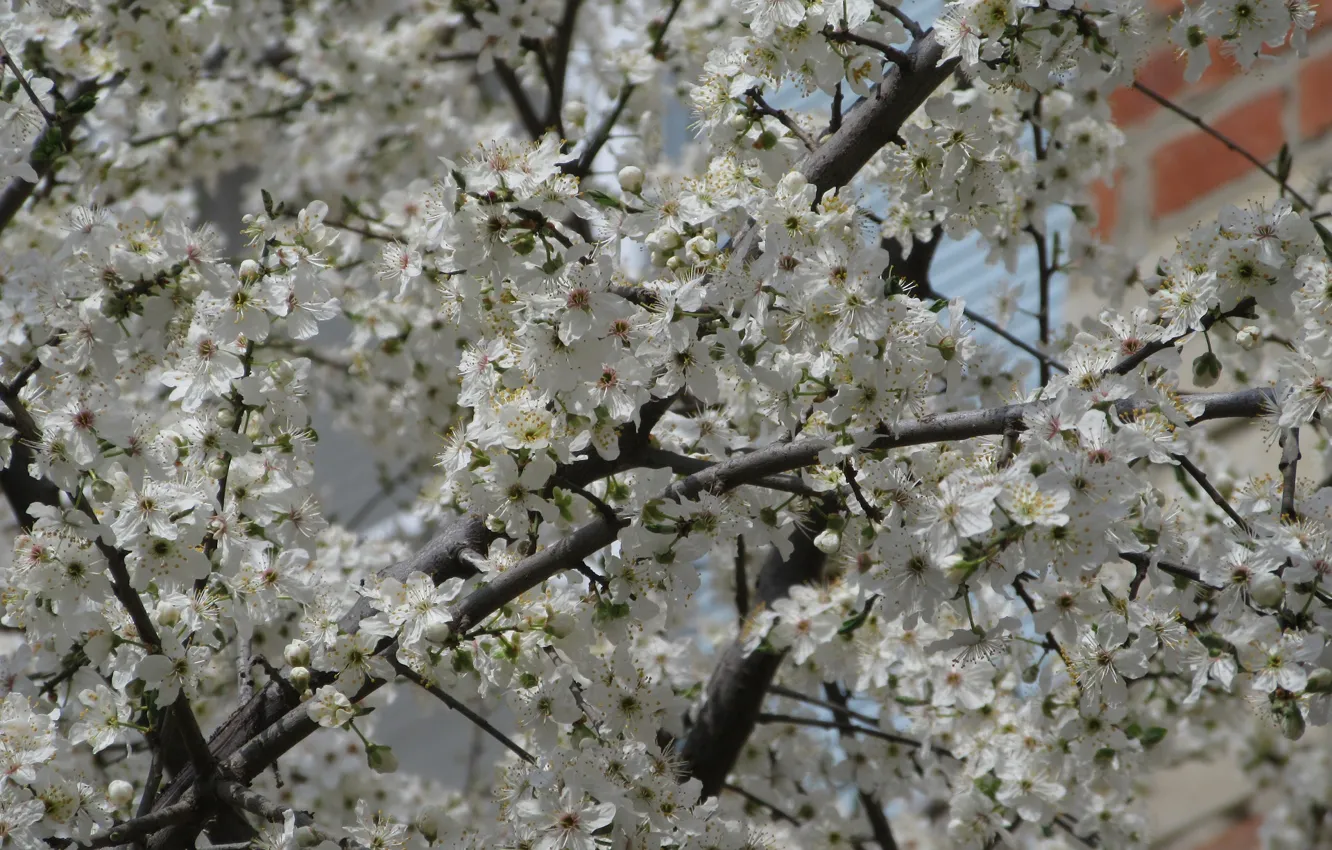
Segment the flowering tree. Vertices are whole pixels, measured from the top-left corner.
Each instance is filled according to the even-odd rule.
[[[1328,846],[1329,752],[1297,740],[1332,709],[1332,489],[1298,476],[1302,451],[1325,451],[1321,418],[1332,392],[1332,269],[1317,187],[1292,188],[1288,156],[1269,171],[1281,199],[1204,222],[1148,275],[1093,235],[1088,185],[1112,173],[1119,136],[1105,95],[1132,80],[1146,17],[1142,0],[954,0],[930,30],[887,0],[704,0],[352,1],[12,0],[0,20],[0,467],[15,543],[2,586],[5,627],[16,637],[0,706],[0,847],[682,848],[1141,847],[1146,841],[1142,779],[1150,770],[1231,748],[1282,795],[1263,826],[1271,847]],[[314,404],[334,409],[418,495],[411,509],[427,533],[371,540],[321,511],[311,488]],[[424,689],[505,744],[491,781],[467,794],[395,772],[395,754],[375,741],[373,707],[398,688]],[[1200,0],[1170,30],[1195,79],[1217,44],[1247,68],[1266,46],[1300,48],[1314,16],[1303,0]],[[1016,299],[987,316],[933,288],[931,262],[942,236],[979,235],[997,263],[1035,246],[1037,339],[1006,330]],[[1215,419],[1248,419],[1282,445],[1280,466],[1257,477],[1232,477],[1206,435]],[[199,220],[204,188],[251,168],[240,257]],[[1075,334],[1052,327],[1051,288],[1070,275],[1106,296],[1105,311]],[[697,140],[667,152],[661,119],[678,99],[694,110]],[[467,706],[502,706],[518,721],[507,735]],[[1201,336],[1208,351],[1186,364],[1180,347]],[[1071,233],[1048,224],[1054,208],[1072,211]]]

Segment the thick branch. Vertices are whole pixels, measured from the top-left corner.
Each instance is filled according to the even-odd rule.
[[[738,640],[727,649],[709,681],[706,696],[680,752],[690,776],[701,781],[703,798],[718,795],[745,745],[759,716],[761,705],[786,653],[761,649],[747,652]],[[797,529],[794,535],[794,547],[789,557],[784,558],[774,548],[759,576],[756,589],[757,602],[766,607],[787,596],[794,585],[816,581],[820,577],[827,556],[813,544],[813,537],[821,528]]]
[[[896,138],[902,125],[937,87],[946,80],[957,63],[956,58],[941,62],[943,49],[932,32],[914,43],[901,63],[892,67],[872,95],[858,102],[843,116],[841,129],[806,159],[801,170],[809,182],[815,185],[820,195],[849,181],[891,139]]]

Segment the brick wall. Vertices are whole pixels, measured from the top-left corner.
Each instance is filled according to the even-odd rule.
[[[1179,0],[1152,0],[1156,20],[1147,38],[1151,46],[1136,80],[1201,118],[1264,162],[1271,163],[1285,143],[1295,156],[1295,175],[1310,174],[1332,162],[1332,9],[1319,15],[1319,27],[1309,36],[1307,57],[1297,57],[1287,48],[1271,51],[1245,73],[1213,44],[1213,62],[1200,80],[1190,85],[1184,81],[1184,65],[1164,34],[1171,14],[1179,9]],[[1181,232],[1222,204],[1243,196],[1271,196],[1275,191],[1248,161],[1205,132],[1133,88],[1115,91],[1109,99],[1112,115],[1126,135],[1126,146],[1121,153],[1121,167],[1114,185],[1099,185],[1094,193],[1099,215],[1098,230],[1104,237],[1134,252],[1153,248],[1162,234]]]

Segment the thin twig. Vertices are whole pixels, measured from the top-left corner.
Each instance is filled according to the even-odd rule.
[[[758,115],[773,117],[791,132],[810,151],[814,151],[818,146],[817,141],[797,123],[783,110],[772,107],[763,97],[758,86],[753,86],[745,94],[752,101],[751,110]]]
[[[29,381],[41,367],[41,360],[35,357],[23,366],[12,381],[6,386],[0,387],[0,394],[17,397]]]
[[[13,73],[29,98],[39,111],[48,126],[55,127],[57,119],[55,115],[49,111],[32,88],[30,83],[14,61],[2,42],[0,42],[0,59]]]
[[[529,764],[536,764],[536,758],[515,742],[497,729],[487,720],[451,695],[437,686],[427,681],[419,674],[392,656],[388,659],[400,675],[420,687],[452,709],[456,711]]]
[[[911,60],[907,53],[900,49],[881,41],[845,30],[836,30],[825,27],[824,36],[833,41],[853,43],[881,52],[887,59],[902,68],[910,68]]]
[[[759,713],[756,718],[757,723],[781,723],[841,731],[865,735],[916,749],[924,748],[922,743],[910,738],[855,724],[842,724],[835,721],[781,714],[767,713]],[[953,757],[952,753],[945,748],[931,744],[930,750],[939,755]]]
[[[740,534],[737,538],[735,561],[735,604],[739,620],[742,625],[747,618],[750,610],[749,591],[747,572],[747,554],[744,536]]]
[[[638,86],[626,79],[621,83],[619,95],[615,103],[596,128],[588,137],[583,152],[575,159],[558,164],[563,173],[585,178],[591,171],[593,161],[610,137],[611,133],[627,105],[630,98]],[[649,54],[660,61],[666,33],[684,0],[673,0],[648,50]]]
[[[163,772],[165,748],[168,741],[167,731],[171,716],[169,712],[159,711],[159,727],[154,737],[151,760],[140,803],[136,811],[136,818],[143,818],[152,811],[158,794]]]
[[[899,7],[884,0],[874,0],[876,6],[881,10],[888,13],[898,20],[914,39],[921,39],[926,32],[921,25],[912,18],[904,13]]]
[[[868,502],[859,485],[855,469],[848,458],[842,462],[841,468],[855,499],[868,519],[876,523],[883,523],[883,514],[882,510]]]
[[[736,785],[728,783],[723,785],[724,789],[740,796],[750,803],[771,813],[774,819],[785,821],[797,826],[803,823],[799,819],[772,803]]]
[[[1029,574],[1021,574],[1011,583],[1016,593],[1033,616],[1037,614],[1039,610],[1034,599],[1023,583],[1023,579],[1029,577]],[[1057,653],[1067,667],[1070,663],[1070,657],[1055,637],[1052,631],[1046,631],[1045,636],[1049,649]],[[1079,691],[1082,685],[1078,684]]]
[[[867,723],[877,725],[879,720],[875,717],[861,713],[844,706],[839,706],[829,701],[815,697],[781,685],[774,684],[768,689],[771,694],[784,697],[815,706],[844,713],[849,717]]]
[[[1193,478],[1215,504],[1222,509],[1237,526],[1247,534],[1252,534],[1250,526],[1235,510],[1228,501],[1210,482],[1206,474],[1185,455],[1180,453],[1172,453],[1171,457]]]
[[[1126,375],[1135,367],[1160,351],[1173,347],[1182,340],[1192,335],[1194,331],[1190,330],[1170,339],[1154,341],[1144,345],[1136,351],[1126,356],[1108,371],[1117,375]],[[1223,313],[1208,313],[1201,321],[1202,330],[1205,332],[1218,322],[1233,317],[1252,317],[1256,302],[1254,296],[1245,296],[1234,307]]]
[[[1313,205],[1295,190],[1273,170],[1250,152],[1203,120],[1197,115],[1187,111],[1154,90],[1135,80],[1132,87],[1168,110],[1193,124],[1237,154],[1243,157],[1276,183],[1306,210],[1313,210]]]
[[[879,850],[897,850],[898,846],[881,802],[876,794],[857,787],[858,798],[869,822],[875,841],[879,846]],[[834,682],[827,682],[824,686],[830,709],[834,714],[834,721],[850,726],[849,713],[847,709],[848,694]]]
[[[1070,370],[1061,361],[1047,354],[1004,328],[992,320],[968,308],[964,308],[964,316],[969,320],[985,328],[1016,347],[1036,358],[1044,369],[1053,369],[1067,375]]]

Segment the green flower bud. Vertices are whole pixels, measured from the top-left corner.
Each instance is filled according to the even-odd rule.
[[[381,745],[370,744],[366,751],[368,765],[375,773],[388,774],[396,772],[399,766],[398,760],[390,747]]]
[[[1211,387],[1217,382],[1223,370],[1221,362],[1210,350],[1196,358],[1193,362],[1193,381],[1197,387]]]

